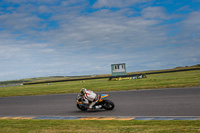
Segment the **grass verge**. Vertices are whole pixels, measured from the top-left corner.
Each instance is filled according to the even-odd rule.
[[[157,120],[149,121],[136,121],[138,120],[130,121],[121,121],[117,120],[107,121],[109,120],[104,121],[88,120],[89,121],[75,120],[0,120],[0,132],[5,133],[15,132],[16,133],[22,133],[26,132],[33,133],[45,133],[76,132],[101,132],[112,133],[125,132],[127,133],[132,132],[136,133],[137,132],[147,133],[151,132],[174,133],[180,133],[185,132],[190,133],[195,133],[200,132],[200,122],[199,120],[193,121],[174,121],[176,120],[170,121],[155,121]]]
[[[174,72],[170,73],[156,74],[147,75],[147,78],[130,80],[114,81],[108,81],[108,79],[100,79],[88,80],[84,82],[78,81],[74,81],[62,82],[52,83],[52,85],[48,85],[47,83],[41,84],[26,85],[22,86],[5,87],[1,87],[0,90],[0,97],[14,96],[35,95],[59,94],[64,93],[75,93],[79,92],[81,88],[86,87],[84,88],[90,89],[96,92],[107,91],[115,91],[128,90],[149,89],[169,88],[190,87],[199,87],[200,85],[200,70],[191,70],[193,71]]]

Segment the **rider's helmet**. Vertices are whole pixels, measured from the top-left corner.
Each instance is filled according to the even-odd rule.
[[[87,90],[86,88],[82,88],[81,91],[81,95],[83,96]]]

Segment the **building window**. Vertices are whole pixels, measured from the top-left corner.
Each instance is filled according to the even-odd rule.
[[[116,69],[119,69],[119,66],[117,65],[116,64],[114,68]]]

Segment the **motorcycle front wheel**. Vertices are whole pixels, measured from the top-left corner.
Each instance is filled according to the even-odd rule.
[[[103,103],[103,108],[107,110],[111,110],[115,107],[114,103],[110,100],[104,100]]]
[[[83,106],[80,106],[78,103],[77,106],[80,110],[85,111],[87,110],[87,108]]]

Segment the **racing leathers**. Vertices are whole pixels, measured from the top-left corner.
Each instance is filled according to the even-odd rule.
[[[97,107],[92,107],[98,102],[99,98],[97,94],[90,90],[86,90],[83,95],[82,97],[83,97],[82,103],[83,101],[83,103],[88,105],[90,102],[91,104],[89,106],[89,109],[95,108],[99,108]]]

